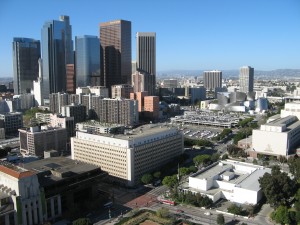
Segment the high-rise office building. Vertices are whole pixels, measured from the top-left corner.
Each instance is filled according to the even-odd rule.
[[[95,79],[95,77],[99,77],[97,78],[100,79],[100,45],[99,38],[96,36],[85,35],[83,36],[79,36],[75,37],[75,47],[76,51],[75,54],[76,76],[76,86],[79,87],[90,86],[92,83],[92,79]]]
[[[13,64],[14,80],[13,85],[14,83],[14,94],[21,94],[30,93],[31,89],[33,89],[33,83],[32,81],[37,79],[39,70],[38,63],[40,56],[40,41],[28,38],[13,38]]]
[[[253,92],[254,80],[254,68],[253,68],[249,66],[244,66],[240,68],[240,74],[239,78],[240,86],[240,92],[248,93],[249,92]]]
[[[131,62],[131,22],[123,20],[117,20],[109,22],[100,23],[100,52],[101,68],[100,85],[105,86],[109,88],[113,85],[118,84],[131,84],[131,71],[132,67]]]
[[[155,94],[156,74],[156,33],[154,32],[137,32],[136,36],[137,44],[137,50],[136,54],[137,60],[137,70],[146,73],[147,73],[152,77],[149,79],[149,83],[143,91],[147,91],[149,95],[153,95]]]
[[[214,71],[204,71],[203,76],[204,83],[204,87],[209,90],[215,90],[215,88],[223,87],[222,86],[222,71],[212,70]]]
[[[66,91],[66,64],[74,64],[74,58],[72,36],[72,29],[70,23],[69,16],[60,16],[60,21],[52,20],[45,23],[42,29],[42,47],[43,69],[43,99],[49,99],[49,94],[58,92],[62,91]]]
[[[137,44],[137,50],[136,54],[137,60],[137,69],[148,73],[155,76],[156,74],[156,33],[154,32],[137,32],[136,36]]]

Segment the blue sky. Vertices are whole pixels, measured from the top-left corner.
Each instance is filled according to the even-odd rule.
[[[40,39],[41,28],[46,20],[59,19],[59,15],[69,15],[73,31],[73,36],[86,34],[91,35],[99,35],[99,23],[116,19],[123,19],[132,21],[132,59],[135,59],[135,32],[157,32],[157,71],[180,69],[192,70],[201,69],[218,69],[222,70],[237,69],[244,65],[249,65],[259,70],[286,69],[300,69],[300,0],[179,0],[106,0],[0,0],[0,76],[12,76],[12,37],[24,37]]]

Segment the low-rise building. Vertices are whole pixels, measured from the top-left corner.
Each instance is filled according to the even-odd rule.
[[[72,160],[68,158],[60,157],[54,157],[27,163],[20,167],[0,160],[0,225],[24,225],[43,224],[47,221],[55,222],[59,218],[63,217],[69,219],[76,218],[76,211],[86,212],[102,206],[107,200],[108,196],[104,196],[100,199],[97,190],[97,184],[107,177],[107,173],[103,172],[98,166]]]
[[[60,153],[62,153],[66,150],[67,138],[67,128],[59,128],[61,127],[56,128],[45,126],[39,127],[32,127],[25,129],[19,129],[20,149],[21,153],[28,155],[42,156],[44,155],[44,151],[49,150],[56,150]]]
[[[1,161],[0,164],[0,224],[7,225],[22,225],[41,224],[44,222],[43,211],[43,199],[44,195],[39,188],[38,178],[34,173],[25,169],[3,161]]]
[[[109,173],[110,176],[116,181],[125,185],[132,186],[139,183],[140,179],[145,173],[152,172],[183,152],[183,135],[175,128],[154,126],[148,125],[123,134],[114,135],[108,134],[97,135],[84,132],[77,131],[76,136],[71,138],[71,154],[73,159],[93,164],[101,167],[101,169]]]
[[[291,154],[295,154],[295,150],[300,143],[300,122],[296,116],[286,116],[288,117],[279,118],[271,121],[263,125],[259,128],[261,129],[253,130],[252,138],[252,146],[253,150],[250,155],[256,158],[257,154],[279,156],[287,156]]]
[[[14,112],[10,113],[4,113],[0,114],[0,127],[5,129],[5,133],[7,134],[16,133],[18,132],[18,129],[23,127],[23,118],[22,113],[17,112]]]
[[[99,123],[99,122],[92,120],[90,121],[79,123],[76,124],[76,129],[77,131],[81,131],[89,133],[98,134],[123,134],[125,130],[125,126],[116,124]]]
[[[190,176],[188,183],[185,183],[178,187],[185,192],[191,191],[193,193],[200,193],[209,197],[215,202],[222,198],[235,203],[242,204],[257,204],[262,197],[262,191],[259,184],[258,180],[266,173],[271,173],[271,169],[260,166],[242,162],[230,160],[217,162],[209,166]]]

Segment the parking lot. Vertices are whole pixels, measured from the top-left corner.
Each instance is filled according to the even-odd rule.
[[[221,131],[218,129],[208,129],[204,127],[200,128],[194,127],[184,127],[180,129],[183,133],[185,137],[190,138],[209,139],[209,140],[218,135]]]
[[[204,125],[208,126],[225,127],[229,128],[234,127],[238,124],[240,116],[237,114],[227,114],[212,112],[203,112],[189,111],[185,111],[183,116],[176,116],[172,118],[171,117],[171,122],[174,123],[185,125],[185,124]]]

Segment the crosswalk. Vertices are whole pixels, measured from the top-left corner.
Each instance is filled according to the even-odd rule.
[[[168,187],[164,185],[159,187],[158,187],[154,189],[153,189],[146,194],[150,195],[157,196],[164,194],[168,189]]]

